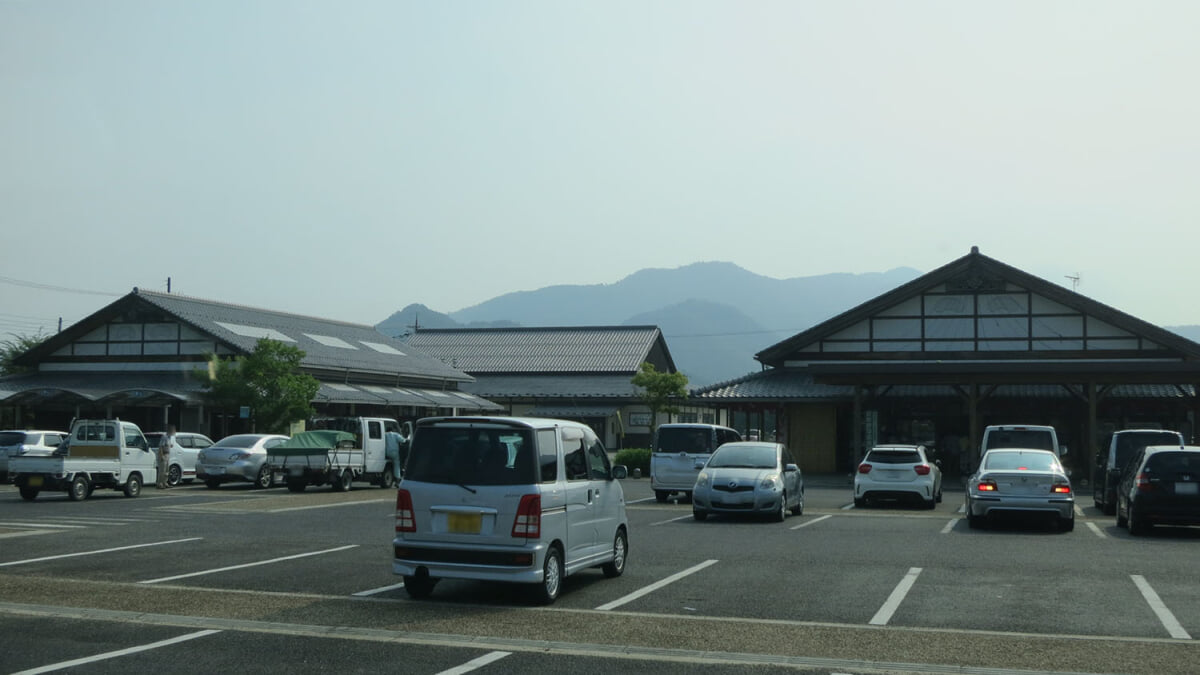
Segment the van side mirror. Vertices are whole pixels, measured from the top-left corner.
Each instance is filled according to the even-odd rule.
[[[618,480],[628,478],[628,471],[626,465],[613,465],[611,472],[611,478]]]
[[[1065,456],[1069,454],[1069,449],[1066,445],[1061,445],[1060,448],[1060,454],[1061,456]]]

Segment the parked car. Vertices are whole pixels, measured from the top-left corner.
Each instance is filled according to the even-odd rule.
[[[1178,432],[1156,429],[1135,429],[1117,431],[1112,434],[1108,444],[1097,454],[1094,478],[1094,505],[1107,515],[1116,514],[1117,488],[1123,471],[1128,463],[1139,450],[1147,446],[1158,445],[1184,445],[1183,435]]]
[[[267,462],[267,450],[287,440],[288,436],[273,434],[240,434],[227,437],[198,453],[194,473],[210,490],[226,482],[252,482],[256,488],[270,488],[274,483],[274,473]]]
[[[883,499],[904,500],[919,500],[928,508],[933,509],[942,499],[942,474],[939,462],[929,460],[924,445],[886,445],[873,447],[860,463],[854,476],[854,505],[860,508],[875,500]]]
[[[195,467],[199,451],[211,446],[215,443],[206,435],[190,432],[176,432],[176,446],[171,455],[169,464],[167,481],[169,485],[174,486],[182,482],[191,483],[195,478]],[[157,451],[165,432],[150,432],[145,434],[148,443],[151,449]]]
[[[780,443],[747,441],[727,443],[718,447],[698,475],[692,491],[693,518],[702,522],[712,513],[739,514],[765,514],[780,522],[786,519],[789,510],[796,515],[802,514],[804,505],[804,484],[801,470],[786,447]]]
[[[660,425],[655,431],[651,449],[651,486],[658,502],[665,502],[673,493],[682,493],[685,497],[690,496],[698,474],[713,452],[722,444],[743,440],[740,434],[731,428],[710,424],[673,423]]]
[[[405,590],[412,598],[427,598],[440,578],[526,583],[532,587],[536,601],[549,604],[558,597],[564,577],[592,567],[600,567],[607,578],[622,575],[627,561],[629,528],[620,480],[628,473],[623,465],[611,466],[603,445],[589,427],[577,422],[535,418],[483,417],[445,417],[420,419],[415,427],[405,473],[397,491],[393,573],[403,576]]]
[[[968,479],[966,498],[967,519],[970,527],[979,528],[986,524],[988,518],[1001,514],[1042,514],[1053,517],[1061,530],[1070,532],[1074,527],[1074,495],[1068,474],[1053,451],[1034,449],[993,449],[986,453],[977,472]]]
[[[1139,451],[1130,462],[1118,487],[1118,498],[1116,508],[1117,526],[1127,527],[1131,535],[1143,534],[1155,525],[1200,525],[1200,446],[1171,445],[1167,446],[1148,446]]]
[[[10,457],[27,456],[50,456],[68,435],[65,431],[24,430],[0,431],[0,480],[8,481],[8,465]]]

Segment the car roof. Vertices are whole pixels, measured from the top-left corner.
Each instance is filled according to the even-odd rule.
[[[48,433],[65,434],[69,432],[54,430],[22,429],[7,429],[5,430],[0,430],[0,433],[35,433],[44,434]]]
[[[1145,448],[1147,454],[1170,451],[1183,452],[1200,452],[1200,446],[1174,445],[1153,445]]]
[[[988,450],[984,455],[989,455],[995,453],[1034,453],[1047,454],[1058,458],[1053,451],[1034,448],[994,448]]]
[[[783,445],[781,443],[770,441],[734,441],[721,444],[718,449],[729,447],[749,447],[754,446],[775,447],[777,448]]]
[[[548,428],[558,426],[587,427],[587,425],[580,422],[549,418],[492,416],[445,416],[424,418],[417,421],[417,426],[427,426],[437,424],[499,424],[511,426],[524,426],[532,428]]]
[[[921,445],[899,444],[890,444],[886,445],[872,446],[871,451],[875,451],[880,450],[884,451],[891,450],[905,450],[907,451],[925,448]]]

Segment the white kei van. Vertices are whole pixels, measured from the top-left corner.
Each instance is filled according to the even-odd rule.
[[[557,599],[564,577],[591,567],[600,567],[607,578],[622,575],[628,552],[628,523],[620,480],[628,474],[624,466],[611,466],[603,445],[588,426],[575,422],[549,419],[494,417],[440,417],[419,420],[414,428],[411,447],[397,495],[393,572],[403,576],[405,589],[412,599],[427,598],[441,578],[525,583],[533,587],[535,600],[548,604]]]
[[[658,502],[666,502],[672,493],[678,492],[690,498],[698,475],[711,455],[719,446],[729,442],[743,441],[741,434],[731,428],[711,424],[689,423],[670,423],[661,425],[656,429],[652,444],[651,467],[651,486]]]

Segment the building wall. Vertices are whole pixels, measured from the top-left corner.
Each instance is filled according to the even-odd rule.
[[[832,473],[836,470],[837,415],[835,406],[828,404],[820,405],[796,405],[787,407],[787,444],[800,463],[802,471],[812,473]]]

